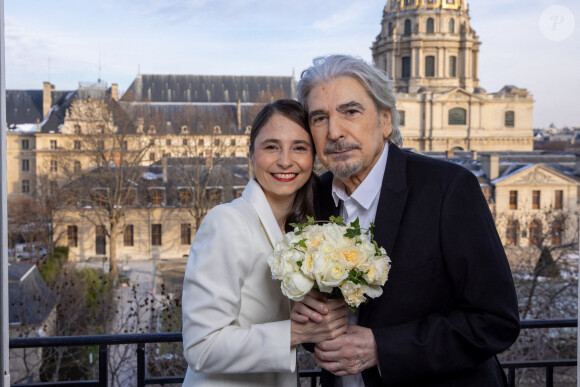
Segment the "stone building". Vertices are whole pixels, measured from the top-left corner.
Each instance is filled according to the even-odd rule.
[[[466,0],[389,0],[384,10],[381,31],[372,45],[372,54],[375,65],[384,70],[393,78],[397,101],[397,108],[401,114],[401,129],[405,146],[422,151],[466,150],[489,151],[528,151],[533,149],[533,97],[527,90],[509,85],[494,93],[489,93],[479,85],[479,38],[470,25],[469,11]]]

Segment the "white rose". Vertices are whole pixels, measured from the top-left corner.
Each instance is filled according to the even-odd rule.
[[[371,298],[376,298],[382,295],[383,291],[382,287],[378,285],[374,285],[376,286],[364,286],[363,285],[362,290],[364,294]]]
[[[371,260],[370,263],[364,270],[368,272],[363,276],[369,285],[384,285],[387,280],[390,267],[390,261],[388,257],[384,256],[385,257],[376,257],[376,259]]]
[[[295,272],[285,276],[282,281],[281,286],[282,293],[287,297],[295,301],[301,301],[305,296],[312,288],[315,282],[300,272]]]
[[[344,281],[340,287],[343,296],[347,304],[352,307],[357,308],[366,299],[364,294],[362,285],[356,285],[349,281]]]
[[[330,288],[339,286],[342,282],[342,281],[348,277],[348,270],[344,266],[344,265],[338,262],[331,262],[326,268],[326,269],[322,274],[320,278],[320,283],[325,287],[330,287]]]

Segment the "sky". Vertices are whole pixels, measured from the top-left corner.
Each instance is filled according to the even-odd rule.
[[[6,89],[42,89],[42,82],[49,81],[59,90],[74,90],[81,83],[94,83],[100,79],[108,84],[117,83],[121,93],[128,88],[137,74],[256,75],[299,75],[317,56],[338,53],[352,54],[372,62],[371,46],[381,29],[382,13],[387,0],[90,0],[4,0]],[[479,56],[480,84],[487,92],[497,92],[506,84],[528,89],[534,96],[534,128],[541,128],[553,124],[557,127],[580,126],[580,105],[576,94],[580,91],[580,0],[468,0],[472,26],[482,43]]]

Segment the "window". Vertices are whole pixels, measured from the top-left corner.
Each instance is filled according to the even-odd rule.
[[[151,205],[158,206],[162,205],[163,201],[163,193],[161,189],[153,189],[149,191],[150,197],[150,201]]]
[[[181,133],[184,134],[188,133],[188,127],[186,125],[182,125],[184,126],[181,126]]]
[[[50,165],[50,172],[58,172],[58,162],[55,160],[51,160]]]
[[[128,150],[128,142],[125,140],[123,140],[120,142],[120,146],[122,150]]]
[[[181,224],[181,244],[184,245],[190,245],[191,243],[191,224]]]
[[[405,6],[410,6],[415,5],[415,0],[405,0]]]
[[[510,246],[514,246],[518,245],[519,227],[519,222],[516,220],[509,220],[508,223],[506,230],[506,245]]]
[[[446,0],[446,3],[452,5],[456,4],[455,3],[455,0]]]
[[[73,133],[76,134],[81,134],[81,126],[77,124],[75,124],[73,128]]]
[[[509,193],[509,209],[512,210],[516,210],[518,207],[518,191],[515,190],[511,190]]]
[[[457,57],[455,56],[450,56],[449,59],[449,77],[456,77],[456,69]]]
[[[182,144],[184,146],[188,146],[188,139],[183,139]]]
[[[434,22],[433,18],[428,18],[426,24],[426,33],[430,34],[434,33]]]
[[[76,173],[81,172],[82,168],[81,166],[81,162],[77,160],[75,160],[74,163],[74,172]]]
[[[107,190],[102,188],[98,189],[94,189],[92,192],[93,200],[94,205],[100,207],[105,207],[107,203]]]
[[[556,190],[555,193],[554,209],[562,209],[563,207],[563,190]]]
[[[23,159],[22,162],[22,171],[29,171],[30,169],[30,164],[28,159]]]
[[[449,21],[448,30],[449,33],[455,33],[455,22],[453,18],[452,17]]]
[[[541,222],[537,220],[533,220],[530,224],[529,231],[529,245],[531,246],[540,244],[542,237],[542,226]]]
[[[192,203],[192,194],[190,190],[186,189],[180,189],[179,192],[179,201],[181,206],[190,206]]]
[[[29,149],[29,140],[27,139],[23,139],[21,143],[21,148],[27,150],[25,149]]]
[[[216,138],[215,140],[214,138],[214,146],[219,146],[220,144],[220,139]]]
[[[398,111],[400,118],[399,126],[405,126],[405,112],[404,110],[400,110]]]
[[[75,140],[73,146],[74,150],[81,150],[82,146],[82,144],[80,140]]]
[[[67,226],[67,232],[68,246],[71,247],[78,247],[78,227],[75,225],[71,225]]]
[[[409,78],[411,75],[411,57],[403,57],[402,60],[402,78]]]
[[[391,22],[389,22],[388,27],[388,35],[389,37],[393,36],[393,23]]]
[[[124,229],[124,233],[123,238],[124,242],[124,246],[134,246],[134,227],[131,223],[131,225],[126,225]]]
[[[533,190],[532,193],[532,209],[540,209],[540,199],[541,195],[539,190]]]
[[[166,139],[166,146],[171,146],[171,139]]]
[[[217,205],[221,203],[222,189],[220,188],[208,188],[206,192],[206,197],[210,205],[213,206]]]
[[[428,77],[434,77],[435,75],[435,57],[433,56],[426,56],[425,59],[425,76]]]
[[[198,146],[204,146],[204,139],[199,139],[198,142]]]
[[[104,140],[100,140],[98,141],[97,142],[97,149],[101,150],[105,149],[105,144]]]
[[[57,140],[50,140],[50,149],[57,149]]]
[[[515,123],[515,112],[513,111],[506,111],[505,114],[505,126],[508,127],[514,127]]]
[[[562,244],[564,229],[563,225],[563,221],[559,220],[557,220],[552,224],[551,243],[553,245],[560,245]]]
[[[152,152],[150,153],[149,154],[149,160],[151,161],[155,161],[155,154],[156,153]]]
[[[412,32],[411,27],[411,21],[408,19],[406,19],[404,23],[404,35],[411,35]]]
[[[30,184],[29,180],[25,179],[23,180],[22,181],[22,193],[30,193]]]
[[[466,110],[462,108],[452,108],[454,109],[450,109],[448,115],[449,125],[465,125],[466,123]]]
[[[104,225],[98,225],[100,226],[96,226],[96,233],[95,231],[96,239],[95,238],[96,253],[98,255],[105,255],[106,253],[106,229]]]
[[[233,146],[237,145],[236,144],[236,139],[231,139],[230,141],[230,145]]]
[[[151,233],[151,241],[152,245],[157,246],[163,245],[162,244],[162,225],[160,224],[152,224]]]
[[[215,125],[217,126],[214,126],[213,131],[214,134],[221,134],[221,127],[219,125]]]

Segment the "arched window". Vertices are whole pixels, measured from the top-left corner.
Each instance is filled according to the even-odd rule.
[[[435,73],[435,57],[433,56],[426,56],[425,59],[425,76],[428,77],[434,77]]]
[[[513,111],[506,111],[505,114],[504,125],[507,127],[514,127],[515,125],[515,112]]]
[[[406,19],[404,23],[404,35],[411,35],[412,31],[411,30],[411,21],[408,19]]]
[[[450,56],[449,59],[449,77],[456,77],[456,67],[457,57],[455,56]]]
[[[433,18],[428,18],[426,24],[426,33],[430,34],[434,33],[434,22]]]
[[[449,33],[455,33],[455,22],[453,18],[452,17],[449,21],[448,30]]]
[[[552,225],[552,230],[551,241],[552,245],[560,245],[562,244],[564,229],[563,221],[561,220],[556,220]]]
[[[539,245],[541,241],[542,237],[542,225],[540,221],[538,220],[534,220],[530,223],[529,230],[529,244],[530,246],[535,245]]]
[[[411,57],[403,57],[402,60],[402,78],[409,78],[411,74]]]
[[[466,110],[462,108],[453,108],[449,110],[448,117],[449,125],[466,125]]]
[[[517,246],[518,244],[519,228],[519,222],[516,220],[510,220],[507,225],[506,230],[506,242],[505,242],[507,246]]]

